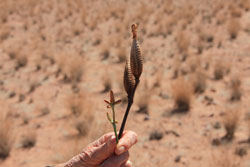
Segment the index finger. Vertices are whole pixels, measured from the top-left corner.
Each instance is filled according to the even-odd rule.
[[[115,154],[118,155],[119,155],[125,152],[131,147],[135,144],[136,144],[138,140],[137,138],[137,134],[135,132],[131,131],[125,131],[122,136],[122,137],[119,141],[119,142],[116,147],[115,150]]]

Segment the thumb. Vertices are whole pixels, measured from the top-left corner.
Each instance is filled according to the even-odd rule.
[[[116,139],[114,135],[111,135],[108,140],[104,143],[99,145],[100,146],[95,147],[92,153],[93,153],[91,157],[92,158],[98,162],[99,163],[103,162],[105,160],[113,154],[114,154],[114,151],[116,147]]]

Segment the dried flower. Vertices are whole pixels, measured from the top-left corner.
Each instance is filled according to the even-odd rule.
[[[133,36],[133,40],[130,54],[130,59],[131,69],[133,74],[138,81],[139,79],[143,69],[143,63],[140,49],[139,44],[137,38],[137,25],[135,24],[134,23],[131,27]]]
[[[116,138],[116,140],[117,144],[119,140],[118,137],[116,128],[116,124],[118,123],[115,119],[115,105],[120,103],[122,101],[120,100],[115,101],[115,99],[112,89],[110,92],[110,101],[104,100],[108,105],[107,108],[111,108],[112,110],[113,119],[112,120],[108,112],[107,113],[107,117],[111,124],[112,124]]]
[[[135,85],[135,80],[131,70],[130,61],[127,61],[126,64],[124,74],[124,80],[123,78],[124,87],[129,97],[131,95]]]
[[[128,103],[127,107],[121,126],[119,133],[119,140],[122,136],[123,132],[126,122],[130,109],[133,103],[134,95],[137,87],[140,81],[140,77],[143,69],[143,63],[140,49],[139,44],[137,40],[137,25],[135,24],[134,23],[131,27],[133,36],[133,40],[130,55],[130,61],[127,61],[125,68],[124,77],[124,86],[126,91],[128,95]]]
[[[110,92],[110,102],[106,100],[103,100],[108,104],[107,108],[110,108],[115,105],[120,103],[122,101],[120,100],[115,101],[114,95],[112,89]]]

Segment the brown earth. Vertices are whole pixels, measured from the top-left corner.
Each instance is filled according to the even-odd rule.
[[[144,61],[144,67],[139,87],[136,93],[135,101],[128,119],[126,129],[135,131],[139,137],[139,142],[130,150],[130,158],[134,165],[146,167],[156,166],[173,167],[213,166],[224,167],[250,167],[250,143],[245,142],[250,136],[250,0],[223,0],[199,1],[191,0],[187,2],[183,0],[149,1],[119,0],[115,1],[59,0],[10,0],[6,1],[2,0],[0,4],[1,8],[0,17],[0,113],[7,113],[7,119],[11,119],[11,124],[13,144],[9,156],[4,159],[0,159],[0,166],[11,167],[20,166],[35,167],[64,162],[81,150],[87,144],[107,132],[112,131],[112,127],[106,118],[107,109],[103,100],[109,98],[109,93],[105,90],[105,83],[112,88],[117,99],[126,97],[123,88],[122,82],[125,63],[124,57],[128,57],[131,45],[131,40],[130,24],[138,23],[138,36]],[[221,139],[226,133],[223,123],[231,110],[237,113],[231,122],[238,119],[235,135],[232,141],[226,142],[219,140],[219,146],[212,145],[213,139]],[[188,112],[182,113],[171,113],[175,107],[175,98],[178,92],[190,100],[190,108]],[[126,107],[125,103],[118,106],[116,110],[118,120],[120,125]],[[197,79],[205,89],[201,94],[193,93],[193,84]],[[152,132],[156,132],[163,136],[158,140],[151,140]],[[235,99],[230,98],[234,89],[243,96]],[[241,81],[240,86],[235,88],[231,84],[233,78]],[[224,78],[216,80],[214,72],[217,68]],[[139,106],[148,107],[146,113],[137,113]],[[83,128],[80,134],[76,127]],[[28,147],[23,143],[28,141]]]

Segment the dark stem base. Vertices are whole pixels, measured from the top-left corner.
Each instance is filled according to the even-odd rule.
[[[118,138],[120,139],[122,136],[125,126],[128,115],[131,107],[133,103],[134,97],[135,92],[138,85],[140,81],[139,79],[136,79],[135,86],[131,95],[132,96],[128,96],[128,103],[127,108],[125,114],[123,118],[122,124],[120,129]]]

